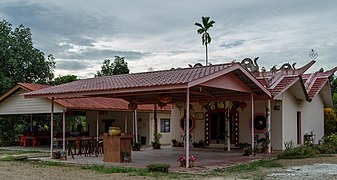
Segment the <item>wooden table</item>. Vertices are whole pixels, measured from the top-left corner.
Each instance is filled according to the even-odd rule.
[[[103,161],[106,162],[123,162],[126,160],[124,159],[123,158],[122,153],[128,153],[129,156],[127,161],[130,162],[131,160],[131,149],[132,147],[131,143],[133,136],[129,135],[124,135],[126,136],[109,136],[103,137],[104,157]]]

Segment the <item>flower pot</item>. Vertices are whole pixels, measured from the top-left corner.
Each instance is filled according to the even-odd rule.
[[[121,133],[121,131],[119,127],[109,127],[109,135],[112,136],[119,136]]]
[[[154,150],[155,149],[160,149],[161,148],[161,144],[155,143],[156,144],[152,144]]]

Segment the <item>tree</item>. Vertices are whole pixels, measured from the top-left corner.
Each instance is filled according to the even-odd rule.
[[[67,75],[63,76],[60,76],[54,79],[51,84],[54,85],[58,85],[63,84],[74,81],[78,80],[76,75]]]
[[[127,62],[124,61],[124,57],[115,56],[115,59],[113,63],[110,63],[110,59],[105,59],[102,66],[101,67],[101,71],[97,71],[97,73],[95,76],[95,77],[108,76],[122,74],[128,74],[129,72],[129,71],[128,67]]]
[[[328,136],[336,132],[337,119],[334,111],[332,108],[325,108],[324,111],[324,135],[327,136]]]
[[[49,55],[47,59],[44,57],[44,53],[34,47],[33,44],[30,29],[25,27],[22,25],[12,30],[12,25],[8,22],[3,19],[0,23],[0,89],[0,94],[4,93],[5,91],[14,86],[17,82],[38,83],[46,84],[47,82],[51,81],[54,76],[53,72],[55,65],[54,59],[52,55]]]
[[[44,53],[34,47],[32,40],[32,35],[29,28],[27,28],[21,25],[13,29],[11,24],[5,20],[1,20],[0,23],[0,95],[12,87],[18,82],[37,83],[46,84],[51,81],[54,76],[53,72],[55,65],[54,58],[51,54],[46,58],[44,57]],[[16,128],[23,127],[27,121],[28,116],[20,115],[8,115],[0,117],[0,146],[5,145],[10,145],[14,143],[16,139],[14,135],[17,134]]]
[[[209,28],[213,27],[213,24],[216,22],[212,20],[210,22],[210,17],[202,17],[202,24],[198,23],[196,23],[194,24],[200,28],[197,31],[197,33],[202,35],[202,45],[205,45],[206,51],[206,67],[208,64],[208,44],[210,44],[212,39],[209,33],[208,32]]]

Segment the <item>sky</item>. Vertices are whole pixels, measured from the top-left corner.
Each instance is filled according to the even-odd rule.
[[[131,73],[145,72],[150,70],[162,70],[181,67],[182,68],[199,63],[205,64],[205,47],[201,43],[201,35],[197,34],[195,22],[201,22],[201,16],[208,16],[215,21],[214,27],[209,30],[212,40],[209,46],[209,61],[213,64],[227,63],[233,61],[240,62],[245,58],[252,58],[259,57],[258,64],[268,70],[275,65],[280,68],[283,63],[296,63],[297,69],[310,61],[309,52],[313,49],[318,53],[317,62],[309,71],[314,72],[321,68],[328,70],[337,66],[337,61],[333,58],[337,57],[337,1],[329,0],[211,0],[204,1],[196,0],[172,0],[168,1],[152,0],[125,0],[121,1],[101,0],[71,0],[61,1],[31,0],[27,1],[17,0],[1,0],[0,5],[0,19],[5,19],[16,27],[21,24],[31,29],[34,46],[46,54],[53,54],[56,62],[55,76],[74,74],[81,78],[91,78],[100,69],[104,59],[112,59],[116,56],[124,56]]]

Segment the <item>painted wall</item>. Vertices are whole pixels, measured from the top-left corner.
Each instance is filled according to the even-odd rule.
[[[307,102],[302,102],[301,106],[302,112],[302,142],[304,141],[303,137],[305,133],[309,133],[314,130],[315,135],[316,135],[315,139],[315,143],[319,143],[318,142],[324,135],[324,109],[323,100],[320,95],[317,95],[312,101],[311,103]]]
[[[157,133],[163,134],[160,140],[160,142],[162,145],[166,145],[171,144],[171,141],[174,133],[176,133],[176,122],[171,118],[171,114],[157,113]],[[150,130],[149,137],[147,141],[150,146],[152,139],[153,141],[154,128],[154,124],[153,113],[149,113],[148,128]],[[161,132],[160,125],[160,119],[170,119],[170,132]]]
[[[282,101],[281,101],[275,100],[277,101],[272,101],[271,108],[271,141],[272,149],[275,150],[282,150],[283,146],[283,133],[282,129],[283,125],[282,120]],[[276,108],[280,107],[279,108],[279,109]]]
[[[45,98],[25,98],[19,94],[29,92],[24,90],[19,90],[19,91],[3,101],[0,105],[0,115],[19,114],[34,114],[51,113],[51,101]],[[62,107],[58,105],[55,102],[54,111],[56,113],[62,113],[63,111]]]
[[[292,141],[296,144],[297,144],[297,111],[300,111],[301,109],[293,95],[291,94],[290,89],[283,94],[282,100],[283,98],[282,109],[283,124],[282,129],[283,138],[282,145],[282,150],[286,149],[284,143]]]

